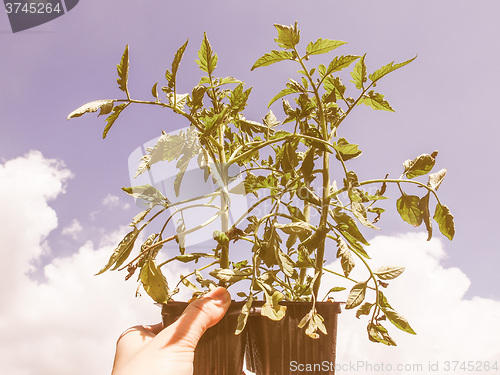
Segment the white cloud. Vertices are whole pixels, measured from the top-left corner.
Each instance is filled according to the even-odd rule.
[[[43,251],[47,234],[57,227],[57,215],[47,202],[64,191],[65,182],[71,174],[59,162],[46,159],[39,153],[32,152],[24,157],[11,160],[0,166],[0,205],[3,211],[0,217],[0,324],[0,367],[3,373],[11,375],[65,375],[110,374],[116,338],[125,328],[138,323],[151,323],[159,320],[159,309],[146,298],[134,298],[136,285],[135,281],[123,282],[123,273],[109,272],[97,277],[92,276],[107,260],[113,248],[128,228],[122,228],[106,236],[105,241],[97,247],[88,241],[70,257],[55,259],[44,268],[45,281],[39,284],[27,276],[33,264]],[[500,301],[483,298],[463,299],[470,282],[459,268],[444,268],[441,263],[445,256],[444,244],[438,239],[426,243],[424,235],[408,234],[397,237],[376,237],[371,242],[370,253],[380,261],[380,265],[406,265],[406,271],[390,285],[386,292],[387,297],[394,308],[407,318],[418,335],[409,335],[387,325],[399,347],[391,348],[369,342],[366,336],[366,320],[357,320],[352,311],[344,311],[340,316],[337,349],[337,364],[349,367],[337,370],[337,374],[413,373],[395,371],[398,364],[423,366],[419,374],[444,373],[445,361],[498,361],[500,357],[498,338],[500,334]],[[361,364],[375,366],[369,371],[359,367],[356,372],[348,366]],[[428,366],[439,361],[440,371],[429,371]],[[381,363],[393,366],[392,371],[380,370]],[[473,372],[459,371],[464,374]]]
[[[407,268],[400,277],[392,281],[390,285],[384,292],[390,304],[407,319],[418,335],[414,336],[400,331],[389,323],[384,324],[399,346],[389,348],[382,345],[368,342],[366,332],[367,318],[357,319],[353,311],[345,310],[340,315],[337,348],[337,363],[344,366],[344,372],[340,367],[338,373],[372,374],[389,372],[387,367],[382,371],[381,363],[390,364],[392,369],[391,373],[405,373],[436,374],[435,367],[429,370],[429,363],[439,366],[439,370],[444,372],[446,361],[466,361],[473,361],[474,366],[479,366],[482,361],[496,362],[500,366],[500,348],[497,343],[500,332],[500,301],[476,297],[469,299],[463,298],[471,282],[459,268],[444,268],[440,263],[446,256],[443,243],[439,240],[425,241],[426,235],[413,233],[394,237],[378,236],[371,241],[370,254],[380,262],[377,266],[388,265],[403,265]],[[423,367],[408,368],[404,371],[397,371],[397,365],[419,365]],[[362,365],[353,372],[352,364]],[[358,263],[357,268],[364,267]],[[371,364],[371,368],[365,367]]]
[[[105,198],[104,197],[101,203],[102,203],[102,205],[108,208],[120,207],[124,210],[130,208],[130,204],[128,203],[122,203],[119,197],[115,195],[111,194],[107,194]]]
[[[61,233],[62,235],[66,235],[70,237],[75,240],[78,238],[79,234],[83,231],[83,227],[77,219],[73,219],[71,223],[69,225],[62,229]]]

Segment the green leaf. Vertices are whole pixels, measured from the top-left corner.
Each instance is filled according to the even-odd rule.
[[[355,266],[355,263],[353,259],[350,251],[347,245],[343,239],[339,238],[337,242],[338,248],[336,256],[341,259],[341,265],[345,276],[348,277],[350,273]]]
[[[445,236],[450,240],[452,240],[455,234],[454,218],[449,209],[446,205],[437,204],[435,209],[434,220],[438,223],[441,233]]]
[[[366,95],[365,95],[358,101],[357,105],[364,104],[376,110],[382,110],[394,112],[393,108],[390,105],[385,99],[384,101],[384,95],[380,94],[381,93],[376,93],[372,90]]]
[[[243,88],[243,84],[239,84],[231,93],[229,99],[231,108],[235,113],[240,112],[244,110],[246,106],[248,98],[251,92],[252,88],[250,88],[244,91]]]
[[[386,308],[381,306],[381,308],[388,320],[398,328],[403,331],[407,332],[411,334],[416,334],[414,330],[411,327],[406,319],[401,315],[397,312],[391,308]]]
[[[279,305],[279,303],[283,298],[283,294],[277,291],[274,291],[271,297],[267,292],[265,293],[266,301],[261,310],[261,316],[265,316],[274,321],[279,321],[285,316],[287,307]]]
[[[229,244],[229,239],[226,233],[222,232],[217,230],[213,232],[213,237],[219,245],[223,248],[228,246]]]
[[[404,173],[409,179],[422,175],[424,175],[431,171],[435,164],[435,158],[438,154],[438,151],[435,151],[431,154],[423,154],[419,156],[412,160],[407,160],[403,163],[404,169],[403,175]]]
[[[384,266],[382,267],[381,267],[376,271],[373,273],[376,275],[381,279],[386,280],[394,279],[395,278],[402,274],[405,269],[405,267],[397,266]]]
[[[238,335],[242,333],[246,325],[246,324],[250,311],[253,300],[254,299],[252,294],[250,294],[241,311],[238,317],[237,326],[236,330],[235,331],[235,335]]]
[[[369,75],[370,80],[374,82],[378,81],[380,79],[386,75],[410,63],[414,60],[415,60],[417,56],[415,56],[415,57],[411,59],[401,63],[394,64],[394,61],[382,67],[373,73]]]
[[[103,132],[103,139],[106,138],[107,134],[116,120],[124,109],[131,103],[127,102],[114,107],[113,109],[113,113],[112,113],[106,118],[107,124]]]
[[[282,270],[285,275],[291,278],[297,278],[298,274],[295,268],[295,264],[291,258],[285,253],[279,249],[278,249],[277,253],[278,253],[277,259],[281,270]]]
[[[311,226],[305,222],[291,222],[293,223],[281,224],[276,223],[274,224],[276,228],[281,230],[285,233],[290,235],[294,234],[298,236],[301,240],[302,241],[304,240],[311,235],[312,231]]]
[[[159,99],[158,92],[157,88],[158,82],[156,82],[153,86],[151,91],[152,95],[156,100],[158,103]]]
[[[227,269],[218,268],[213,270],[209,274],[217,279],[226,283],[233,283],[239,281],[248,277],[252,275],[252,269],[237,270]]]
[[[165,74],[165,76],[168,82],[168,86],[171,90],[173,88],[175,84],[177,71],[188,43],[188,39],[177,51],[174,57],[174,59],[172,63],[172,71],[167,70]]]
[[[140,279],[146,292],[152,297],[155,302],[160,303],[166,303],[168,300],[168,294],[169,296],[167,280],[162,273],[160,268],[158,268],[154,259],[149,259],[144,265],[141,269],[140,275]]]
[[[333,147],[338,153],[342,159],[344,161],[345,161],[356,158],[362,154],[362,153],[361,149],[360,151],[357,144],[351,144],[344,138],[339,138],[338,141],[333,143]],[[336,155],[337,159],[340,160],[338,155]]]
[[[356,307],[362,303],[365,297],[366,292],[367,284],[366,282],[361,282],[354,285],[349,294],[346,305],[345,309],[352,309]]]
[[[102,274],[109,269],[114,265],[115,265],[114,269],[118,268],[129,256],[133,248],[138,235],[139,231],[135,226],[132,231],[128,233],[118,245],[111,256],[108,262],[96,275]]]
[[[427,242],[428,241],[432,238],[432,225],[429,206],[430,192],[428,192],[425,196],[420,199],[419,206],[423,216],[423,220],[425,224],[428,234]]]
[[[361,224],[372,229],[379,230],[381,229],[377,227],[372,223],[370,222],[367,217],[366,207],[364,205],[361,201],[353,200],[351,203],[352,212]]]
[[[346,232],[355,239],[364,244],[368,246],[369,244],[363,236],[357,227],[355,222],[350,216],[343,212],[338,208],[334,210],[334,219],[339,225],[339,230]]]
[[[219,81],[219,85],[223,85],[233,83],[244,83],[242,81],[230,76],[227,77],[223,78],[222,77]]]
[[[204,38],[201,45],[200,49],[198,53],[199,60],[196,60],[196,62],[199,66],[201,70],[211,75],[215,69],[217,65],[218,59],[217,54],[213,52],[211,45],[207,37],[206,33],[204,33]]]
[[[268,104],[268,108],[277,100],[287,95],[288,95],[301,92],[300,91],[300,90],[293,88],[286,88],[281,91],[276,95],[272,98]]]
[[[135,186],[135,187],[122,188],[122,190],[133,197],[138,199],[142,199],[148,202],[150,202],[150,206],[154,206],[159,205],[163,206],[169,203],[168,199],[158,190],[154,187],[150,185],[146,184],[146,185]]]
[[[356,311],[356,317],[359,319],[361,315],[369,315],[370,312],[372,307],[374,306],[374,303],[370,303],[366,302]]]
[[[259,67],[266,66],[268,66],[277,62],[278,62],[286,60],[293,60],[293,56],[292,52],[286,51],[279,51],[273,50],[269,53],[267,53],[258,59],[254,64],[251,69],[251,71]]]
[[[119,86],[119,89],[127,93],[127,98],[128,96],[128,90],[127,86],[128,82],[129,64],[129,48],[128,44],[127,44],[123,54],[121,60],[120,64],[117,65],[117,69],[118,75],[117,82]]]
[[[320,71],[320,75],[325,76],[327,76],[335,72],[340,71],[345,68],[346,68],[351,65],[351,63],[360,58],[360,56],[352,55],[342,55],[334,58],[331,62],[326,70],[327,71]]]
[[[411,225],[417,227],[421,224],[423,219],[423,215],[419,205],[420,199],[418,196],[408,195],[404,193],[397,201],[397,210],[400,215],[402,219]]]
[[[113,108],[113,104],[116,100],[98,100],[87,103],[73,111],[67,116],[68,121],[70,118],[79,117],[86,113],[93,112],[100,110],[100,112],[98,116],[103,115],[110,113]]]
[[[364,82],[366,82],[367,78],[365,59],[366,54],[365,53],[358,61],[355,66],[353,72],[352,70],[351,75],[353,79],[351,82],[355,83],[357,89],[363,89],[364,87]]]
[[[345,44],[348,42],[342,41],[332,40],[319,38],[315,43],[310,42],[306,49],[306,53],[309,55],[324,54]]]
[[[396,342],[389,336],[387,329],[381,325],[379,324],[374,324],[370,321],[367,328],[369,336],[369,340],[374,342],[378,342],[389,346],[396,346]]]
[[[300,42],[300,30],[298,30],[298,25],[296,21],[294,26],[281,25],[277,24],[274,25],[278,32],[278,37],[274,41],[282,48],[291,49]]]

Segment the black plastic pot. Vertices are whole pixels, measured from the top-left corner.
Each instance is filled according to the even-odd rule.
[[[305,328],[299,329],[298,324],[311,309],[313,303],[307,302],[285,302],[279,303],[287,307],[286,315],[281,321],[273,321],[259,314],[263,302],[254,302],[246,327],[247,335],[246,365],[247,369],[259,375],[281,375],[305,373],[312,374],[335,374],[335,359],[338,315],[341,311],[340,302],[322,302],[316,303],[316,308],[319,314],[324,318],[324,322],[328,335],[320,334],[320,338],[312,339],[304,333]]]
[[[224,318],[217,324],[206,331],[198,343],[195,351],[194,366],[194,375],[238,375],[242,374],[245,351],[245,336],[244,332],[239,335],[234,335],[237,325],[237,319],[244,302],[232,302]],[[162,320],[165,327],[173,323],[182,313],[189,303],[186,302],[171,302],[162,305]]]

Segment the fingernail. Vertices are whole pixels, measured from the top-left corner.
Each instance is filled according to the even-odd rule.
[[[219,287],[215,289],[206,294],[204,297],[211,298],[215,302],[220,305],[223,305],[229,302],[231,297],[229,293],[226,288],[221,287]]]

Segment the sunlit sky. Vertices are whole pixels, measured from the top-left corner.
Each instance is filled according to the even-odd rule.
[[[453,339],[453,330],[443,317],[454,311],[461,317],[490,323],[494,326],[473,325],[478,332],[488,329],[499,336],[500,256],[496,237],[499,205],[496,195],[500,180],[496,161],[500,159],[498,116],[498,70],[500,26],[497,21],[500,5],[497,1],[309,1],[156,1],[82,0],[72,11],[50,23],[12,35],[6,13],[0,10],[0,206],[3,211],[0,220],[0,294],[0,350],[16,334],[7,323],[14,321],[33,330],[34,347],[15,340],[17,353],[35,350],[37,344],[59,349],[60,362],[48,360],[43,354],[34,354],[33,361],[20,367],[14,360],[24,357],[0,355],[12,375],[33,373],[37,367],[45,374],[109,373],[109,363],[101,356],[96,363],[72,370],[71,363],[78,360],[77,350],[71,351],[60,344],[83,333],[68,329],[58,336],[58,324],[72,325],[67,316],[73,314],[67,305],[81,306],[79,300],[108,310],[110,294],[134,313],[111,307],[101,319],[113,320],[113,313],[123,314],[111,324],[110,332],[88,330],[89,341],[112,343],[125,324],[135,324],[138,319],[155,319],[147,301],[134,301],[134,285],[124,284],[120,277],[88,278],[100,267],[137,209],[120,188],[129,185],[128,157],[133,150],[160,134],[161,130],[172,131],[188,125],[166,111],[141,107],[132,108],[123,114],[103,141],[104,117],[89,115],[69,121],[65,118],[74,109],[91,100],[124,98],[116,83],[116,66],[127,43],[130,49],[130,87],[133,97],[150,99],[151,85],[162,81],[177,48],[190,39],[180,70],[181,88],[187,91],[198,82],[201,73],[194,61],[205,30],[219,58],[218,75],[238,77],[254,89],[245,116],[259,121],[267,111],[267,103],[295,73],[296,67],[286,63],[250,71],[255,60],[274,47],[275,24],[299,24],[303,46],[319,37],[349,41],[337,53],[365,54],[369,72],[392,61],[403,61],[418,55],[416,61],[386,77],[377,87],[397,112],[373,111],[361,105],[345,126],[344,136],[363,150],[363,159],[356,166],[362,179],[400,176],[403,161],[439,149],[436,170],[447,167],[448,173],[438,192],[455,217],[456,235],[452,243],[435,231],[436,240],[426,243],[423,227],[415,229],[402,222],[392,205],[381,221],[381,233],[365,233],[373,241],[374,251],[391,252],[410,270],[400,289],[392,284],[408,317],[413,316],[424,335],[401,339],[400,361],[409,360],[410,349],[420,351],[419,362],[436,359],[434,352],[422,350],[439,327]],[[338,352],[341,360],[357,359],[349,347],[365,344],[364,324],[353,325],[364,341],[353,341]],[[486,351],[487,337],[484,346],[463,359],[482,360],[499,358],[499,353]],[[449,340],[437,341],[436,348],[450,347],[443,354],[460,357],[463,352]],[[427,301],[439,310],[437,317],[411,300]],[[29,300],[40,305],[40,316],[19,312],[31,307]],[[279,120],[284,118],[279,102],[272,108]],[[54,328],[50,336],[41,327],[45,324]],[[97,309],[88,316],[100,317]],[[79,349],[92,351],[90,344]]]

